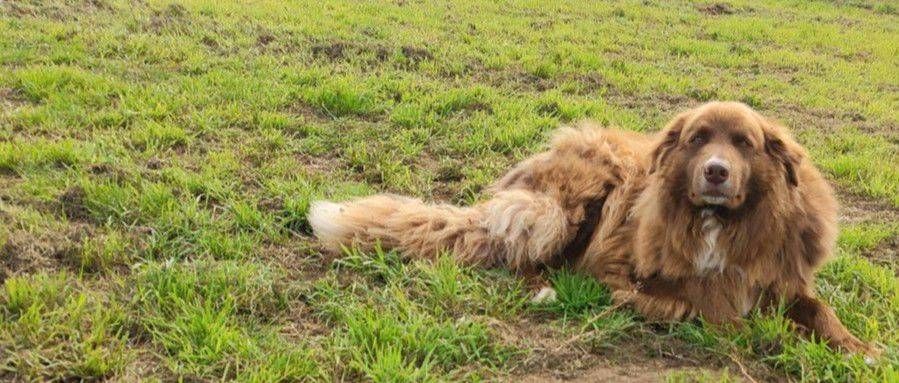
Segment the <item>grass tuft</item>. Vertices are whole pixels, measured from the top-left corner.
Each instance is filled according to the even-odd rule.
[[[557,294],[557,299],[553,302],[546,305],[546,309],[559,313],[565,316],[582,314],[603,309],[612,303],[611,294],[608,288],[598,283],[596,279],[585,275],[573,273],[567,270],[561,270],[552,274],[550,281]]]
[[[105,294],[75,285],[71,276],[64,273],[56,274],[38,274],[27,277],[14,277],[4,281],[0,300],[0,346],[4,351],[0,357],[0,365],[7,370],[18,371],[21,376],[36,380],[86,380],[107,378],[121,372],[128,361],[135,356],[128,349],[125,327],[127,320],[125,308]]]

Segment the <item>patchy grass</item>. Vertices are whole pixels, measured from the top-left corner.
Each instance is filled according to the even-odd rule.
[[[499,368],[520,352],[498,340],[490,321],[492,317],[509,318],[521,312],[524,306],[523,295],[510,276],[503,276],[499,284],[485,284],[480,275],[458,265],[448,257],[443,257],[434,262],[421,261],[410,264],[403,263],[397,253],[378,251],[371,255],[352,251],[338,262],[339,270],[352,271],[379,285],[375,290],[361,280],[341,284],[335,272],[316,282],[308,293],[310,304],[316,314],[336,328],[328,346],[334,349],[332,357],[339,370],[335,373],[350,379],[364,378],[368,380],[383,382],[435,380],[442,376],[473,379],[483,374],[482,369],[491,370]]]
[[[246,381],[282,381],[321,377],[309,349],[285,340],[266,324],[287,308],[284,288],[276,284],[279,279],[276,273],[263,266],[226,261],[214,262],[201,261],[190,263],[152,264],[144,265],[134,277],[133,304],[139,333],[166,354],[169,367],[174,374],[183,377],[217,376]]]
[[[482,2],[254,2],[81,0],[0,1],[0,280],[0,378],[14,380],[230,380],[263,381],[327,380],[424,381],[590,376],[593,366],[638,365],[670,381],[717,381],[749,375],[762,379],[896,381],[899,362],[896,266],[899,117],[896,6],[879,1],[785,3],[739,1],[702,3],[643,1],[486,4]],[[529,305],[517,279],[501,271],[463,269],[446,258],[405,263],[397,253],[348,251],[335,262],[317,251],[305,217],[312,199],[341,198],[385,191],[468,204],[482,198],[481,189],[516,161],[539,150],[555,126],[586,118],[636,131],[656,131],[677,111],[711,99],[740,99],[789,125],[837,186],[867,202],[847,212],[874,208],[887,211],[849,220],[839,240],[839,255],[821,274],[818,289],[854,332],[885,350],[882,362],[872,367],[793,334],[781,316],[751,318],[742,330],[715,330],[696,323],[667,326],[646,324],[632,312],[611,307],[607,291],[593,280],[561,270],[551,275],[561,300],[551,305]]]
[[[5,372],[13,371],[20,377],[37,380],[64,380],[72,378],[99,379],[115,376],[134,355],[127,346],[127,312],[121,304],[102,292],[79,286],[78,282],[66,273],[52,274],[43,273],[5,279],[0,297],[0,338],[5,350],[0,360]]]
[[[834,176],[840,184],[853,191],[885,199],[895,207],[899,207],[899,159],[899,147],[894,140],[891,144],[886,137],[863,132],[856,129],[845,129],[835,132],[823,133],[811,131],[807,133],[808,137],[804,140],[811,143],[810,147],[815,154],[819,165]]]
[[[847,250],[856,252],[861,251],[868,251],[874,249],[880,244],[887,240],[899,236],[899,222],[882,223],[874,222],[851,225],[843,227],[838,240],[838,245],[842,248]]]

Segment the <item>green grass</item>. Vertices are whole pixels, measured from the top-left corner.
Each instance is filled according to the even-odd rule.
[[[107,294],[82,286],[67,273],[49,274],[39,274],[5,279],[0,297],[0,340],[4,345],[4,355],[0,361],[5,371],[14,371],[23,378],[38,380],[49,379],[60,379],[71,376],[93,379],[115,376],[134,356],[127,346],[127,312],[121,302],[111,299]]]
[[[806,141],[810,142],[812,151],[816,154],[818,164],[836,178],[840,184],[852,191],[888,200],[894,207],[899,206],[899,168],[899,149],[893,136],[893,142],[889,142],[887,138],[848,128],[838,131],[825,134],[812,131],[807,133]]]
[[[877,223],[879,222],[868,222],[868,223],[849,225],[843,227],[838,240],[838,246],[849,251],[868,251],[874,249],[881,243],[889,239],[899,237],[899,222]]]
[[[591,2],[341,2],[221,1],[28,0],[0,2],[0,281],[0,379],[29,380],[112,379],[289,381],[304,380],[491,380],[579,368],[570,355],[582,355],[588,365],[627,365],[637,358],[664,360],[688,354],[687,367],[659,373],[671,381],[715,381],[749,374],[760,379],[894,381],[899,368],[896,263],[899,150],[899,50],[899,12],[891,2],[729,2],[725,5],[653,1]],[[837,258],[822,271],[818,290],[859,337],[877,342],[885,352],[880,363],[871,367],[792,334],[781,317],[753,317],[744,330],[720,331],[697,324],[656,326],[611,305],[607,290],[590,279],[561,270],[550,275],[561,299],[551,305],[530,305],[517,279],[502,271],[463,269],[445,257],[433,262],[403,262],[399,253],[349,251],[332,264],[318,251],[305,217],[312,199],[349,197],[384,191],[461,203],[483,199],[482,189],[515,162],[541,149],[551,129],[584,118],[637,131],[656,131],[678,111],[710,99],[742,100],[789,125],[839,190],[852,193],[865,213],[843,228]]]
[[[334,374],[354,379],[359,378],[382,382],[409,381],[426,381],[449,377],[475,379],[483,374],[483,370],[494,370],[509,362],[520,351],[498,341],[496,331],[490,327],[490,318],[508,319],[523,311],[525,301],[519,287],[509,275],[500,275],[499,284],[486,284],[485,276],[458,265],[446,256],[434,262],[421,261],[410,264],[402,262],[398,254],[379,250],[370,255],[351,250],[338,263],[338,270],[352,271],[366,279],[342,285],[334,272],[317,281],[308,292],[310,304],[320,318],[336,328],[328,346],[333,349],[331,357],[338,369]],[[369,283],[374,283],[377,288],[372,289]]]

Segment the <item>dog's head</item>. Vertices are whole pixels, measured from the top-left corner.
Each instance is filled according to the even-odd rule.
[[[675,197],[685,197],[695,206],[718,206],[736,210],[745,203],[752,193],[760,193],[773,189],[785,190],[798,185],[797,167],[803,156],[802,150],[787,134],[784,129],[768,120],[744,104],[733,102],[712,102],[678,115],[663,131],[661,140],[653,152],[651,173],[658,172],[661,179],[668,184]]]

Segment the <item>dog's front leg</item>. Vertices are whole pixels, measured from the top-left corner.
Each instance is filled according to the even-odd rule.
[[[645,318],[651,321],[666,322],[673,322],[680,321],[692,318],[696,316],[696,310],[689,302],[682,300],[650,295],[639,291],[615,290],[612,295],[614,301],[620,303],[626,303],[630,305]]]
[[[708,323],[718,326],[730,326],[739,327],[743,325],[743,321],[740,315],[735,309],[725,290],[709,291],[709,284],[701,277],[691,277],[669,278],[655,274],[648,277],[636,278],[638,289],[635,306],[642,312],[652,313],[653,318],[667,320],[682,320],[700,316]]]
[[[695,317],[697,313],[696,309],[685,297],[684,293],[685,283],[684,279],[672,279],[662,278],[656,275],[648,278],[633,278],[632,289],[618,289],[613,292],[613,298],[618,302],[627,302],[637,311],[650,320],[667,322],[688,319]]]
[[[801,294],[793,299],[786,313],[788,317],[803,329],[809,331],[825,340],[832,346],[849,352],[865,354],[868,358],[876,358],[880,353],[877,349],[861,341],[847,330],[835,314],[834,310],[818,299],[806,294]]]

